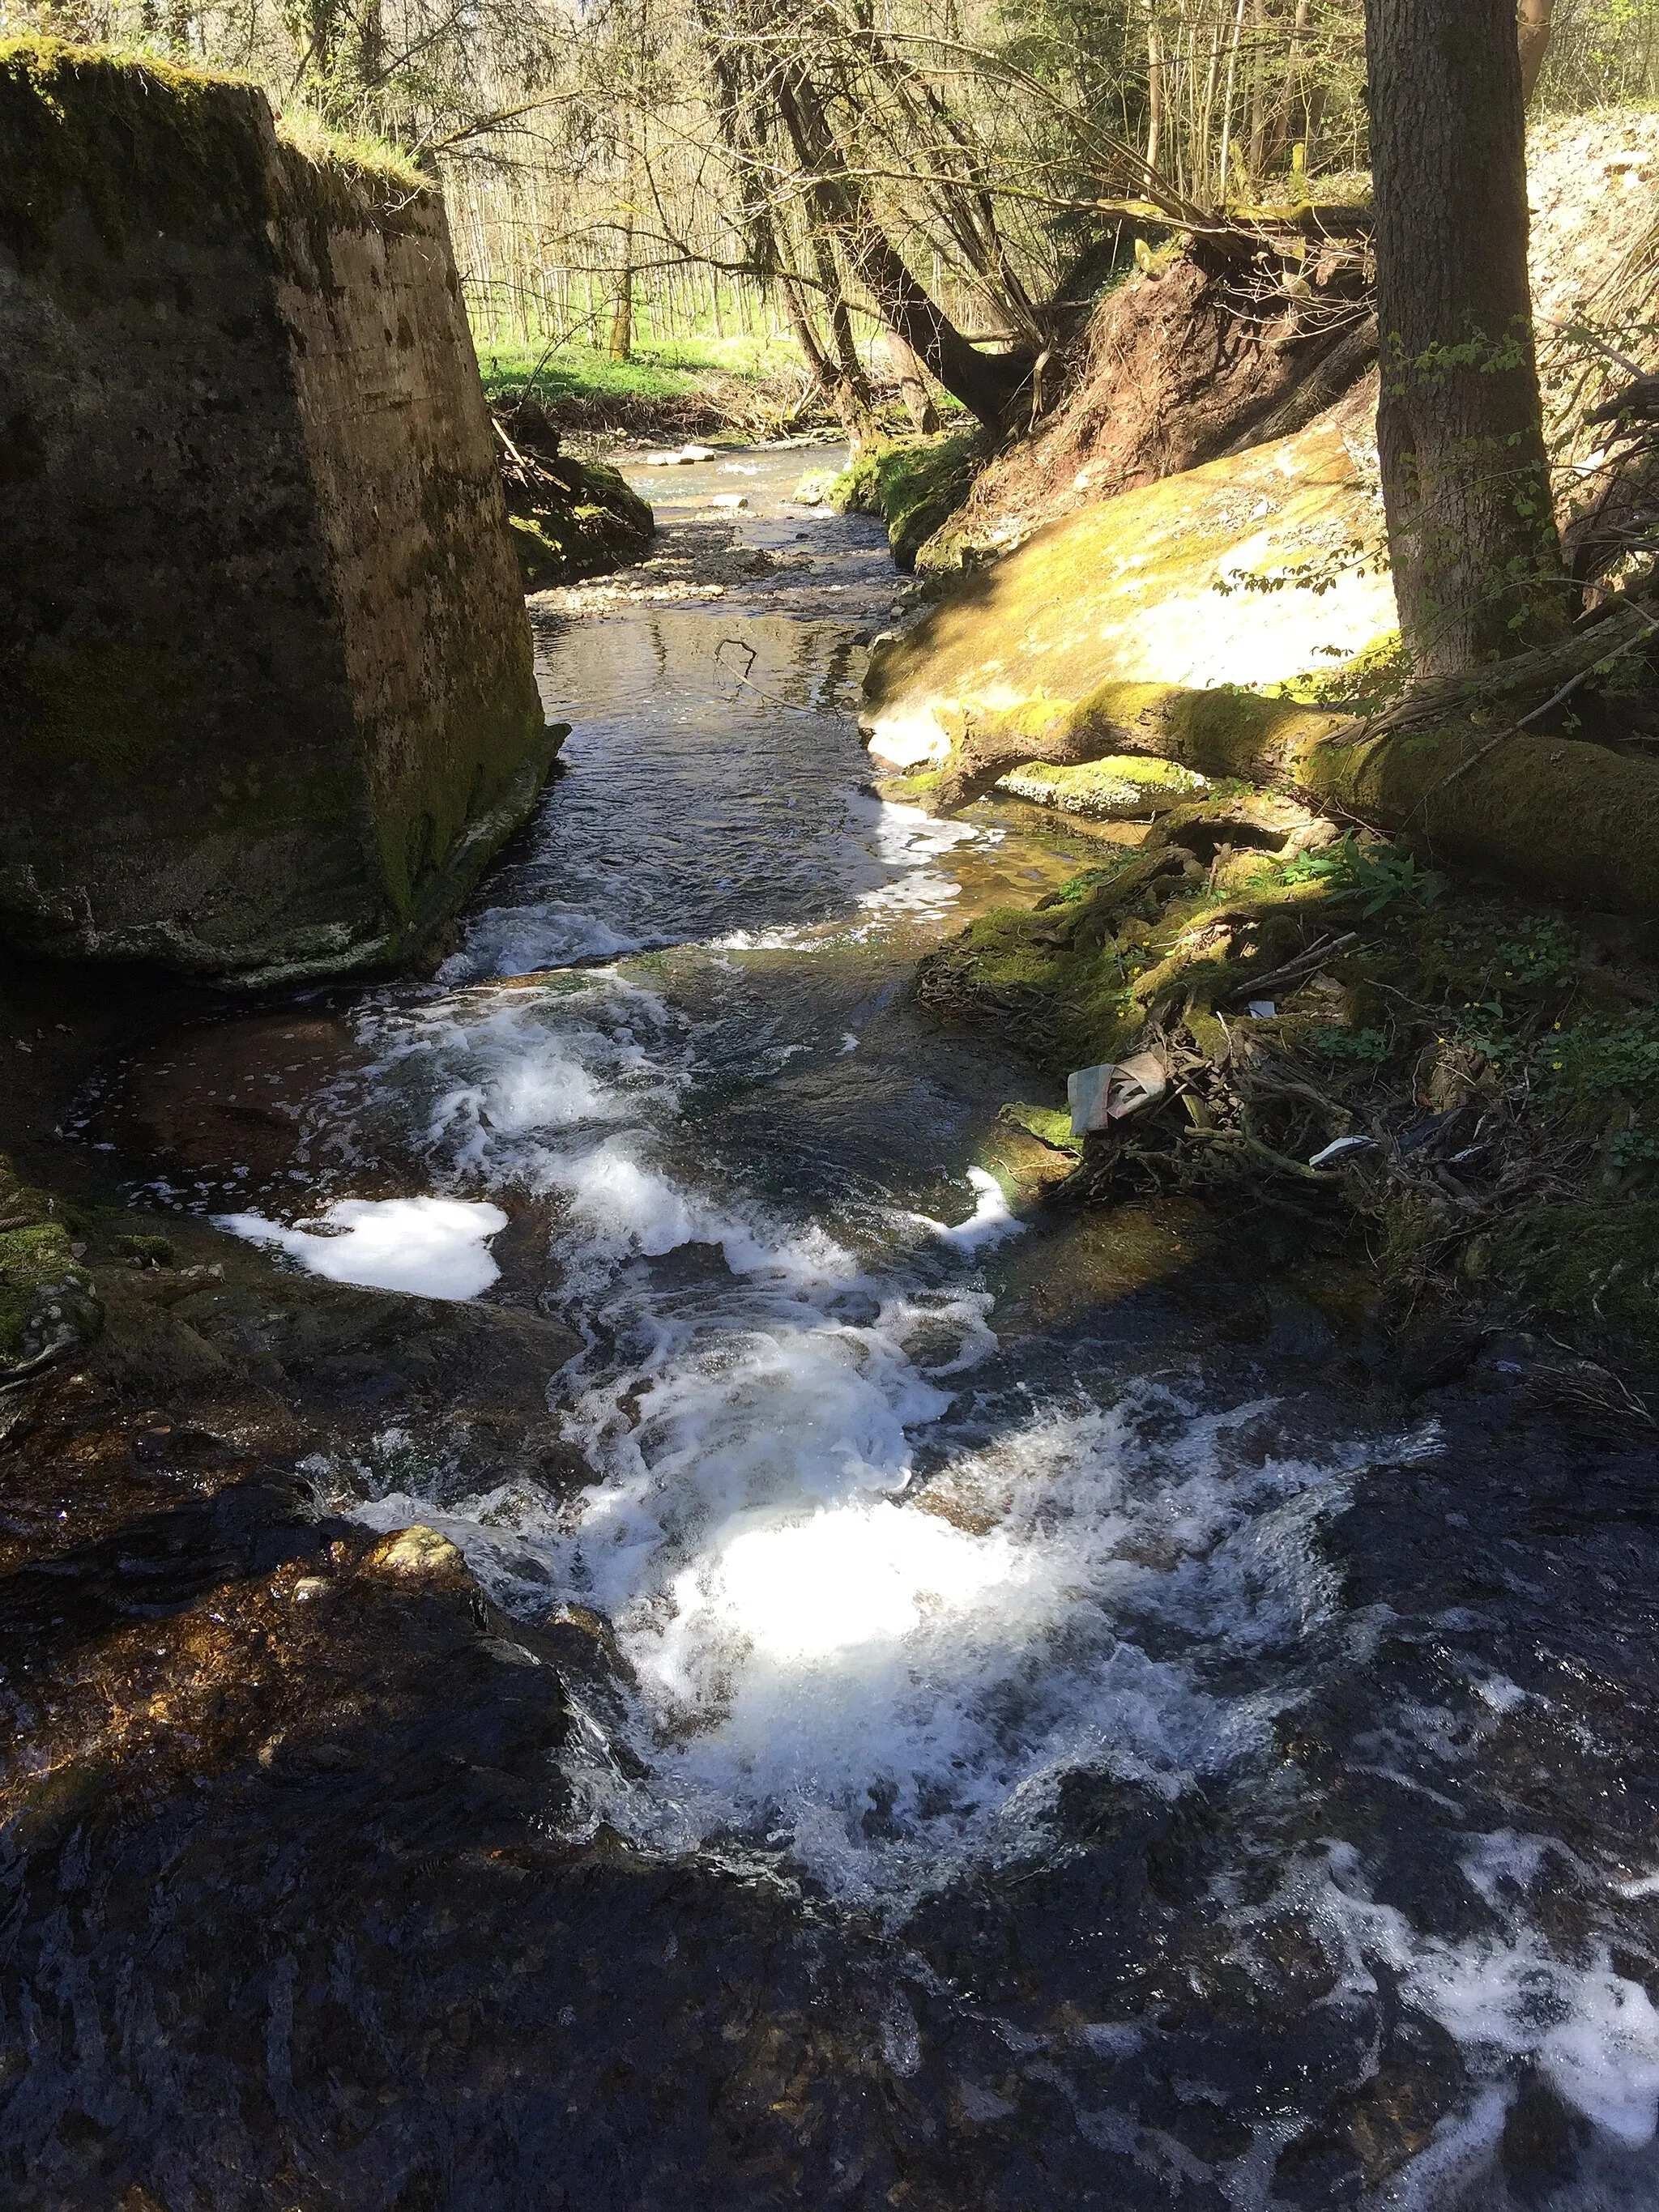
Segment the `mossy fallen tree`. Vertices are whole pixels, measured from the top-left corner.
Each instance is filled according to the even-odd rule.
[[[1561,645],[1511,659],[1470,678],[1436,685],[1380,715],[1337,714],[1250,692],[1111,681],[1066,706],[1038,697],[1004,709],[959,708],[951,751],[931,794],[937,811],[957,812],[1024,762],[1073,765],[1115,755],[1152,754],[1211,777],[1233,777],[1295,793],[1321,808],[1390,834],[1417,837],[1437,855],[1486,866],[1559,896],[1623,913],[1659,917],[1659,763],[1528,723],[1571,712],[1570,685],[1587,688],[1659,633],[1659,609],[1630,601]]]

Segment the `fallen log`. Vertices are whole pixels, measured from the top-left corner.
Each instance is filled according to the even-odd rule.
[[[1152,754],[1212,777],[1232,776],[1293,792],[1321,810],[1387,833],[1412,835],[1438,856],[1489,867],[1558,896],[1611,910],[1659,919],[1659,763],[1570,736],[1548,734],[1525,726],[1534,710],[1561,702],[1565,688],[1639,650],[1659,627],[1659,609],[1633,600],[1616,605],[1600,623],[1558,645],[1410,696],[1389,713],[1369,718],[1331,713],[1244,691],[1109,681],[1073,704],[1032,701],[997,711],[963,707],[931,801],[940,812],[957,812],[1022,762],[1074,765],[1114,754]]]

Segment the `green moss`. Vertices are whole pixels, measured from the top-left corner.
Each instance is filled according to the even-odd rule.
[[[21,763],[34,761],[56,785],[66,762],[83,762],[105,775],[131,773],[150,760],[187,723],[193,700],[189,674],[172,654],[144,647],[94,644],[64,651],[39,652],[31,659],[0,671],[0,706]]]
[[[60,1211],[52,1195],[40,1188],[24,1184],[17,1176],[9,1160],[0,1154],[0,1221],[9,1230],[52,1220]]]
[[[42,1310],[60,1291],[89,1293],[91,1279],[75,1264],[67,1231],[63,1224],[53,1220],[0,1232],[0,1360],[14,1358],[28,1349],[27,1340],[32,1326],[38,1324]]]
[[[337,140],[302,118],[274,142],[266,95],[252,81],[41,36],[0,42],[0,234],[27,263],[43,256],[56,223],[72,197],[82,198],[109,251],[120,254],[134,223],[198,237],[240,228],[262,250],[270,250],[264,225],[286,213],[327,228],[396,227],[436,188],[398,154],[368,142]]]
[[[369,135],[341,133],[309,111],[288,108],[275,120],[277,139],[318,168],[333,170],[359,185],[382,193],[400,192],[428,195],[434,190],[434,179],[422,170],[412,157],[389,142]]]
[[[1180,799],[1200,794],[1206,788],[1205,778],[1177,764],[1152,757],[1108,757],[1080,766],[1057,766],[1035,762],[1004,775],[999,787],[1030,801],[1091,819],[1128,819],[1164,811]]]
[[[1064,1109],[1048,1109],[1016,1102],[1005,1104],[1000,1110],[1000,1120],[1023,1130],[1054,1151],[1081,1156],[1084,1140],[1072,1134],[1070,1110]]]
[[[1084,872],[1043,897],[1033,910],[995,909],[921,963],[917,988],[922,1001],[950,1014],[987,1017],[1014,1031],[1037,1063],[1054,1074],[1125,1056],[1155,1011],[1176,1012],[1194,1032],[1208,1022],[1222,1050],[1226,1041],[1213,1012],[1256,973],[1289,954],[1299,939],[1298,916],[1305,908],[1341,908],[1345,892],[1324,882],[1285,884],[1263,878],[1259,854],[1239,854],[1227,870],[1206,869],[1179,842],[1149,847]]]
[[[616,470],[599,463],[578,463],[562,455],[543,471],[532,495],[513,494],[509,518],[526,590],[535,591],[607,572],[643,556],[655,529],[652,509]]]
[[[942,432],[929,437],[903,439],[872,448],[830,483],[829,503],[840,511],[880,514],[887,521],[890,546],[896,566],[907,571],[915,568],[918,549],[964,500],[983,457],[982,434],[975,429]]]
[[[1659,1201],[1626,1201],[1615,1204],[1579,1203],[1540,1207],[1525,1214],[1493,1244],[1492,1273],[1511,1285],[1536,1314],[1589,1333],[1593,1339],[1620,1350],[1634,1350],[1650,1364],[1659,1340]]]
[[[164,1236],[128,1234],[115,1237],[112,1241],[112,1249],[122,1257],[137,1261],[144,1265],[171,1266],[175,1254],[172,1241]]]
[[[198,233],[215,210],[234,208],[243,216],[266,198],[258,137],[264,94],[251,82],[196,71],[158,60],[142,62],[50,38],[26,38],[0,43],[0,234],[26,259],[40,256],[66,202],[78,193],[111,251],[123,250],[131,222],[157,217]]]

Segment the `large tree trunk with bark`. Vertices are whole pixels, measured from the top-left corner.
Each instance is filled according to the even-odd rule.
[[[1378,434],[1389,535],[1404,639],[1421,674],[1454,673],[1560,632],[1566,615],[1542,434],[1527,270],[1528,222],[1521,63],[1513,0],[1365,0],[1382,379]]]

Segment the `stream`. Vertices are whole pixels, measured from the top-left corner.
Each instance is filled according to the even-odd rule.
[[[874,796],[854,718],[864,643],[893,618],[896,582],[878,524],[793,505],[794,482],[838,457],[759,451],[633,475],[665,526],[655,567],[532,603],[545,705],[573,726],[561,774],[428,982],[299,995],[288,1015],[215,1013],[216,1033],[247,1032],[230,1075],[185,1024],[118,1072],[200,1133],[151,1163],[95,1085],[81,1133],[115,1147],[143,1205],[215,1219],[296,1270],[558,1318],[580,1346],[547,1383],[566,1472],[508,1468],[400,1419],[308,1454],[316,1511],[381,1531],[422,1522],[458,1544],[491,1604],[522,1627],[577,1623],[599,1661],[563,1683],[568,1717],[533,1810],[484,1837],[482,1813],[388,1862],[378,1806],[326,1816],[299,1790],[258,1814],[170,1810],[119,1882],[84,1863],[21,1901],[66,2027],[15,2018],[58,2146],[71,2105],[94,2130],[173,2146],[123,2209],[915,2207],[936,2212],[1375,2207],[1613,2212],[1659,2205],[1659,1770],[1655,1453],[1529,1389],[1528,1346],[1491,1341],[1459,1378],[1404,1387],[1370,1314],[1375,1291],[1328,1222],[1273,1204],[1229,1219],[1174,1200],[1082,1214],[1036,1199],[1066,1164],[997,1121],[1004,1101],[1060,1102],[1011,1040],[931,1027],[908,997],[917,957],[988,906],[1032,897],[1101,857],[1100,839],[1012,800],[945,823]],[[242,2018],[258,2093],[175,2061],[132,2026],[134,1973]],[[283,1143],[239,1155],[216,1116],[218,1086],[286,1103]],[[295,1022],[328,1037],[295,1083]]]

